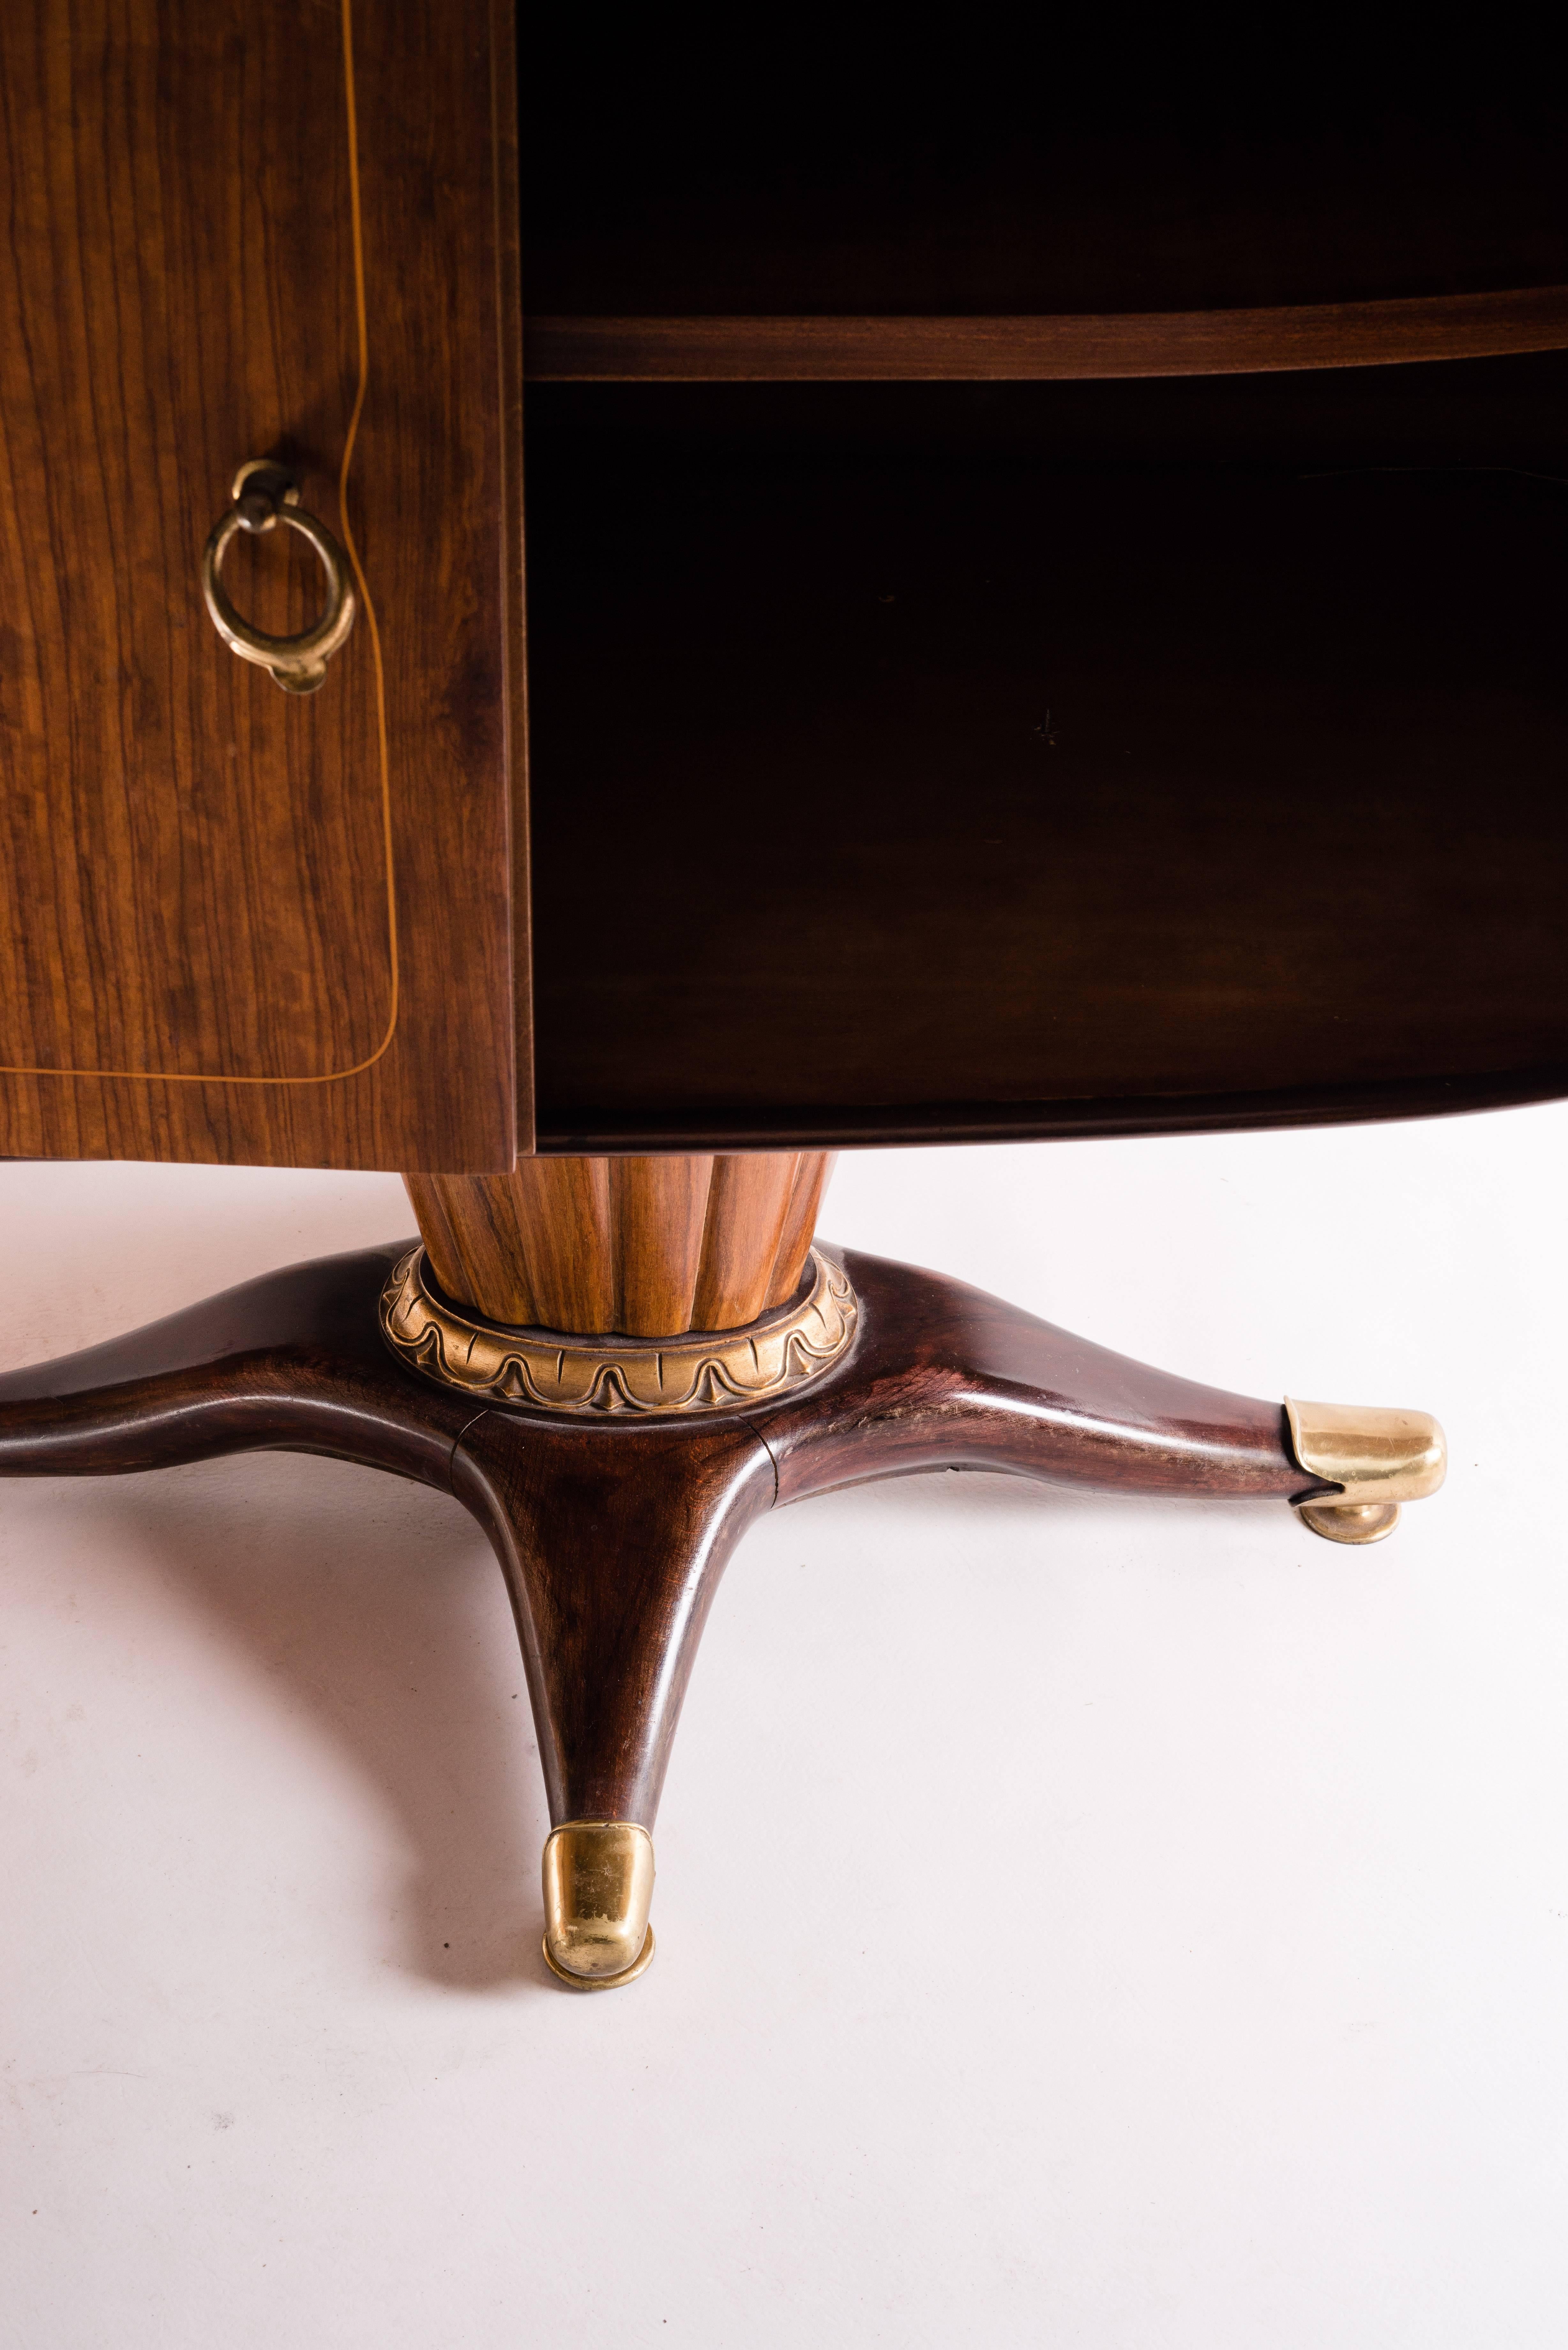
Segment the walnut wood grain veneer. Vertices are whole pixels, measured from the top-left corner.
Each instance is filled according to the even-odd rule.
[[[226,0],[11,0],[0,18],[0,1151],[22,1155],[502,1169],[530,1139],[523,788],[518,299],[512,10],[500,0],[259,9]],[[362,614],[319,693],[291,699],[219,642],[202,601],[199,558],[242,461],[286,460],[312,511],[358,550]],[[299,631],[319,600],[317,568],[278,533],[234,548],[224,578],[242,612],[275,634]]]

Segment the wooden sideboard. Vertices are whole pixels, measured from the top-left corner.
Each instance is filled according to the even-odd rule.
[[[679,26],[604,46],[588,24],[480,0],[260,12],[228,0],[16,0],[0,26],[8,232],[0,244],[0,1148],[14,1154],[219,1159],[497,1172],[525,1152],[683,1151],[1267,1123],[1475,1107],[1568,1089],[1568,715],[1557,649],[1568,329],[1568,218],[1553,100],[1413,78],[1272,85],[1267,108],[1237,113],[1192,57],[1137,84],[1079,45],[1057,61],[1076,96],[1049,120],[984,42],[888,84],[852,40],[834,68],[743,32],[721,61]],[[349,551],[363,608],[321,692],[296,699],[226,651],[202,608],[198,559],[240,463],[276,458]],[[259,627],[298,630],[319,596],[311,553],[287,531],[235,542],[227,584]],[[524,350],[531,692],[524,650]]]
[[[652,1825],[685,1681],[723,1562],[753,1515],[815,1491],[929,1468],[993,1468],[1069,1486],[1284,1502],[1334,1542],[1376,1543],[1444,1477],[1444,1437],[1426,1412],[1249,1399],[1141,1367],[934,1274],[813,1244],[835,1143],[1178,1129],[1417,1113],[1568,1092],[1568,713],[1559,620],[1567,514],[1568,211],[1556,99],[1481,87],[1469,29],[1430,88],[1407,57],[1268,74],[1240,109],[1185,19],[1168,57],[1116,26],[1053,26],[1047,61],[969,18],[898,44],[794,25],[531,15],[489,0],[259,9],[220,0],[16,0],[0,20],[7,226],[0,238],[0,1150],[400,1168],[423,1237],[268,1276],[80,1356],[0,1374],[0,1474],[109,1473],[265,1445],[325,1452],[438,1485],[486,1527],[514,1597],[554,1825],[542,1863],[547,1964],[579,1991],[633,1981],[651,1959]]]

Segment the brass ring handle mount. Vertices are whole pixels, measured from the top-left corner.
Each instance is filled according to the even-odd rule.
[[[299,506],[299,485],[286,467],[259,459],[242,465],[234,480],[231,504],[212,531],[202,557],[202,586],[206,607],[219,635],[238,657],[266,669],[278,687],[296,695],[314,692],[325,682],[327,662],[348,638],[356,617],[357,602],[344,551],[331,531]],[[237,531],[269,532],[281,521],[305,537],[313,547],[326,575],[326,602],[321,616],[309,629],[294,637],[275,637],[254,628],[239,615],[222,582],[222,566],[228,546]]]

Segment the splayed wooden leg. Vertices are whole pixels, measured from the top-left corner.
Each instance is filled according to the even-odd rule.
[[[325,1452],[450,1490],[485,1529],[505,1575],[522,1641],[553,1826],[544,1858],[547,1961],[563,1981],[587,1990],[631,1981],[651,1958],[652,1828],[679,1712],[717,1579],[745,1527],[770,1506],[867,1480],[953,1467],[986,1469],[1102,1491],[1291,1502],[1345,1536],[1441,1482],[1442,1434],[1426,1414],[1268,1402],[1214,1389],[1128,1360],[940,1275],[851,1253],[811,1250],[805,1228],[794,1293],[742,1326],[649,1337],[516,1327],[445,1295],[413,1243],[289,1268],[86,1353],[0,1377],[0,1474],[113,1474],[258,1447]],[[753,1214],[753,1293],[767,1297],[802,1176],[774,1179],[772,1218]],[[688,1181],[685,1209],[650,1219],[667,1235],[695,1227]],[[622,1266],[618,1296],[648,1296],[658,1284]],[[684,1297],[701,1297],[706,1241],[691,1264]],[[754,1201],[765,1186],[755,1170],[734,1191]]]

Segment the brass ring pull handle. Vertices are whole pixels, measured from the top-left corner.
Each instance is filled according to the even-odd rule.
[[[267,461],[251,461],[240,468],[233,485],[233,503],[213,528],[202,557],[202,585],[206,606],[217,632],[238,657],[266,669],[278,687],[296,695],[316,691],[325,681],[327,662],[348,638],[356,617],[357,602],[344,551],[331,532],[299,506],[299,486],[286,468]],[[254,628],[240,616],[223,587],[220,572],[230,540],[240,529],[265,534],[281,520],[311,544],[326,573],[327,593],[324,611],[311,629],[296,636],[276,638]]]

